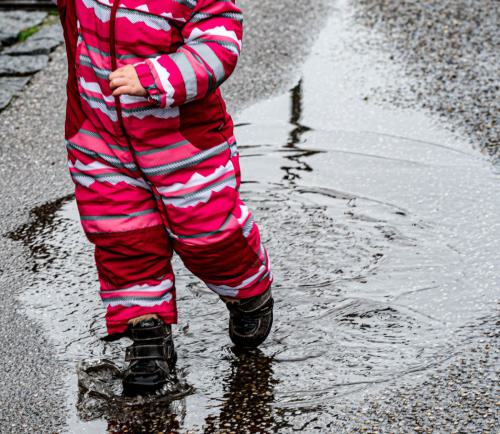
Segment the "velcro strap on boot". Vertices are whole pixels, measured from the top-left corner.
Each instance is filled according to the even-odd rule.
[[[135,341],[139,340],[140,341],[144,341],[162,339],[168,337],[170,333],[166,326],[162,324],[156,326],[144,328],[130,328],[130,338]]]
[[[262,294],[248,299],[235,300],[233,301],[224,300],[231,314],[238,316],[251,317],[255,317],[257,318],[269,312],[273,309],[274,301],[272,297],[271,289]]]
[[[165,359],[168,355],[168,351],[165,345],[164,344],[160,345],[132,345],[126,348],[125,361],[139,360],[154,359]]]

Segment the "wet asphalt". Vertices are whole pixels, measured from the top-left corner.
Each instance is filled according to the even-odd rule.
[[[0,190],[2,194],[2,205],[0,209],[0,233],[4,235],[37,218],[37,207],[70,194],[72,189],[65,165],[65,152],[63,140],[66,65],[64,49],[58,49],[53,55],[48,67],[37,75],[25,91],[0,115]],[[65,424],[65,401],[62,378],[65,374],[52,354],[50,342],[40,325],[25,316],[16,296],[21,294],[28,284],[31,264],[26,263],[24,245],[2,236],[0,252],[0,293],[2,313],[0,317],[0,339],[2,346],[0,365],[3,386],[0,390],[0,431],[5,433],[36,432],[59,432]],[[224,92],[232,112],[236,111],[258,99],[267,97],[289,87],[297,77],[297,67],[316,35],[314,32],[304,35],[304,28],[321,28],[327,16],[327,1],[315,1],[312,5],[289,0],[272,3],[261,0],[239,2],[246,16],[245,49],[237,71],[225,87]]]
[[[36,262],[26,261],[27,245],[39,246],[29,238],[43,236],[47,222],[67,199],[60,199],[71,193],[71,185],[66,174],[62,136],[64,97],[64,53],[59,49],[46,70],[39,74],[20,99],[0,116],[0,188],[3,200],[0,223],[0,233],[12,235],[2,238],[0,288],[3,312],[0,322],[2,346],[0,366],[5,386],[0,389],[0,432],[60,432],[65,422],[64,373],[53,355],[54,350],[41,326],[26,318],[16,296],[22,294],[30,283],[29,274],[35,271]],[[475,320],[473,329],[463,330],[465,344],[448,354],[448,358],[430,375],[422,374],[415,383],[401,385],[397,378],[372,391],[355,404],[346,398],[345,405],[337,402],[327,418],[304,417],[304,423],[293,426],[296,432],[494,432],[499,428],[498,403],[498,336],[495,332],[498,325],[490,315],[483,320]],[[237,73],[226,87],[225,93],[234,113],[257,101],[282,92],[297,81],[299,67],[314,39],[314,32],[309,39],[303,36],[305,28],[319,29],[324,25],[329,8],[319,1],[305,7],[288,1],[262,7],[262,2],[242,2],[247,12],[246,49]],[[245,388],[244,370],[242,378],[228,379],[228,386],[235,402],[229,402],[224,412],[229,428],[238,430],[230,414],[242,406],[244,416],[252,415],[251,409],[245,409],[245,398],[237,390]],[[404,2],[393,5],[377,22],[390,22],[396,15],[401,22],[412,12]],[[484,111],[482,100],[467,97],[463,100],[469,110],[475,113]],[[417,81],[403,94],[410,100],[428,89]],[[470,95],[477,91],[477,82],[464,80],[456,92]],[[480,147],[495,147],[493,141],[483,137],[479,141],[477,130],[468,137]],[[429,24],[427,36],[431,42],[439,39],[432,29],[440,29]],[[407,29],[401,26],[393,30],[402,40]],[[439,104],[429,109],[440,113],[440,99],[438,94],[432,99]],[[258,369],[268,372],[269,368],[264,356]],[[299,136],[304,128],[292,116],[292,121],[297,123],[295,133]],[[50,253],[42,250],[36,254],[50,262]],[[255,64],[260,65],[259,76],[255,75]],[[286,419],[280,431],[287,432]],[[484,114],[484,122],[491,122],[488,114]],[[429,63],[438,62],[435,58],[429,57]],[[462,124],[471,125],[467,120],[462,118]],[[257,422],[254,429],[265,426]],[[394,48],[394,55],[398,54],[399,46]],[[25,242],[19,244],[19,233]],[[426,19],[431,20],[434,14],[428,14]],[[453,117],[453,121],[460,123],[460,118]],[[311,219],[318,214],[311,210]],[[309,222],[322,225],[325,221]],[[368,13],[374,9],[368,8],[362,12]],[[219,432],[216,423],[212,431]],[[273,226],[270,219],[265,226]]]
[[[406,76],[415,79],[410,82],[399,81],[375,95],[377,99],[401,106],[419,106],[431,111],[451,122],[451,128],[470,137],[472,145],[483,150],[498,161],[500,157],[500,88],[499,80],[500,58],[498,54],[500,47],[500,3],[495,0],[465,0],[449,1],[427,0],[423,1],[401,0],[355,0],[359,21],[376,33],[383,34],[385,38],[372,40],[373,44],[383,48],[394,62],[402,63]]]

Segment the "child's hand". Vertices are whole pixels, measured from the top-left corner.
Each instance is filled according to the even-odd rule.
[[[113,90],[112,95],[117,96],[126,94],[136,96],[147,96],[147,92],[141,85],[137,74],[134,67],[131,65],[127,65],[117,69],[110,74],[109,77],[110,88]]]

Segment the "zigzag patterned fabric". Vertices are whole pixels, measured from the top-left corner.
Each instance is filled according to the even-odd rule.
[[[100,284],[100,295],[107,309],[106,318],[108,333],[120,333],[126,329],[128,320],[143,314],[156,313],[167,323],[176,323],[175,281],[171,263],[173,251],[178,253],[186,266],[212,290],[223,297],[246,298],[261,294],[268,289],[272,281],[269,259],[250,211],[239,196],[240,172],[236,142],[233,133],[233,125],[218,88],[234,70],[241,49],[242,29],[242,14],[234,2],[227,0],[59,0],[58,6],[65,34],[68,59],[68,99],[66,125],[66,142],[69,170],[75,185],[75,193],[83,227],[88,239],[95,244],[95,255]],[[113,69],[129,64],[133,65],[148,95],[144,97],[130,96],[113,97],[108,78]]]

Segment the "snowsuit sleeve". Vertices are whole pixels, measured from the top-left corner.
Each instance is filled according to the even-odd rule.
[[[144,61],[134,65],[142,85],[148,92],[149,98],[163,108],[178,106],[203,97],[208,93],[214,90],[230,76],[236,65],[241,48],[242,32],[242,13],[232,0],[198,0],[189,18],[182,29],[182,36],[185,42],[174,53],[164,54]]]

